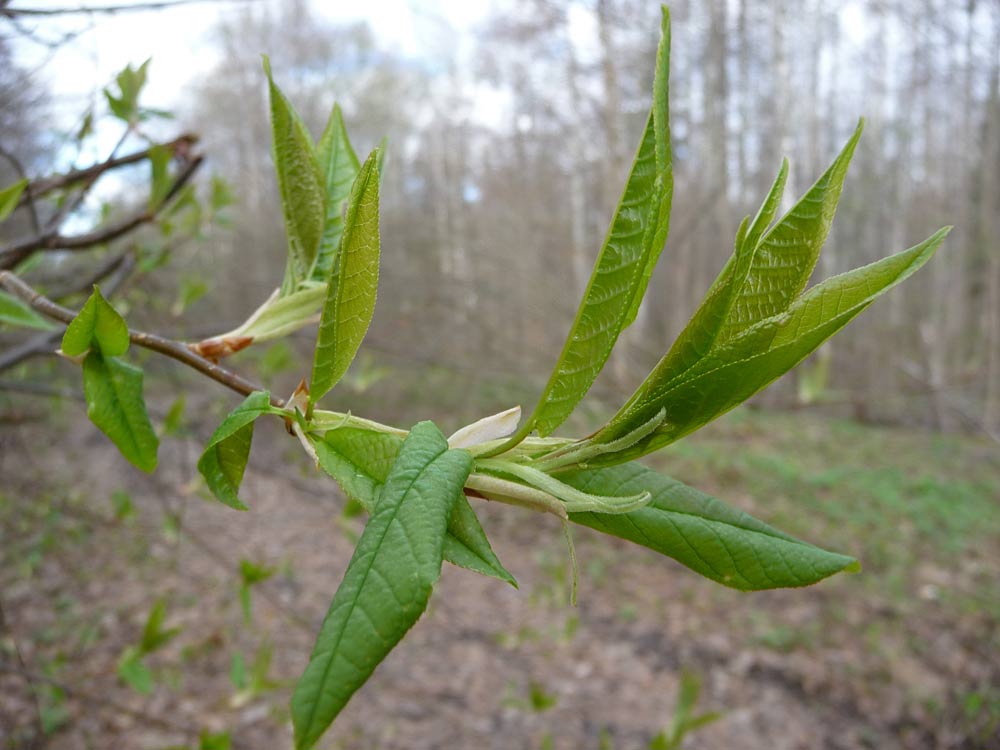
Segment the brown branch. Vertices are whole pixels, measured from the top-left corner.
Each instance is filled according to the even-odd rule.
[[[0,380],[0,392],[20,393],[27,395],[45,397],[54,397],[64,399],[81,401],[85,400],[83,394],[76,390],[54,387],[39,383],[16,381]]]
[[[264,391],[263,387],[224,367],[210,361],[193,352],[185,343],[163,337],[156,334],[130,329],[129,335],[132,343],[159,353],[176,360],[198,371],[219,383],[245,396],[257,391]],[[39,293],[11,272],[7,271],[0,271],[0,286],[24,301],[37,311],[55,320],[68,324],[76,317],[77,313],[52,301]],[[284,400],[271,395],[271,403],[279,408],[284,406]]]
[[[166,196],[155,207],[148,207],[116,223],[84,234],[73,236],[65,236],[60,234],[57,229],[22,241],[0,251],[0,269],[10,269],[35,252],[42,250],[84,250],[113,241],[133,231],[141,225],[154,221],[160,212],[180,191],[204,160],[200,155],[192,158],[176,177]]]
[[[35,180],[28,185],[21,200],[22,203],[29,197],[38,198],[50,192],[101,176],[107,172],[148,159],[154,145],[150,148],[119,157],[112,157],[91,166]],[[181,158],[187,158],[190,150],[198,141],[198,135],[186,133],[173,140],[160,144],[159,147],[165,148]]]
[[[0,354],[0,372],[5,371],[33,357],[51,353],[62,335],[58,332],[40,334]]]
[[[12,8],[0,5],[0,16],[13,19],[18,16],[43,16],[111,14],[126,12],[166,10],[174,7],[195,4],[217,3],[223,0],[161,0],[157,1],[125,5],[88,6],[55,8]],[[227,0],[231,2],[249,2],[253,0]]]
[[[49,293],[51,299],[60,299],[80,292],[89,291],[96,284],[115,273],[122,278],[130,274],[136,263],[134,250],[130,249],[122,253],[107,258],[82,279],[77,274],[77,280],[71,283],[65,283]],[[104,292],[107,297],[113,292],[105,288]]]

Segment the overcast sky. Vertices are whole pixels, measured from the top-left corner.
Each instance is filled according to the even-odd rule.
[[[222,14],[234,12],[238,2],[215,2],[207,1],[163,10],[47,17],[20,22],[40,39],[56,42],[65,34],[84,30],[70,42],[54,49],[22,39],[15,48],[20,63],[40,75],[53,95],[56,119],[69,118],[68,128],[93,96],[128,64],[138,65],[147,58],[153,58],[144,102],[147,106],[169,108],[176,103],[185,83],[212,68],[217,54],[208,34]],[[432,46],[431,37],[440,35],[443,23],[451,27],[459,41],[488,13],[489,3],[466,0],[370,0],[355,2],[332,1],[312,3],[318,14],[337,22],[366,20],[382,42],[403,55],[417,57]],[[132,4],[142,0],[14,0],[12,7],[57,8]],[[278,6],[283,0],[255,0],[257,4]]]

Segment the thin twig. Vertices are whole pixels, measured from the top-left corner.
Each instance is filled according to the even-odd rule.
[[[88,6],[56,8],[18,8],[0,7],[0,16],[11,18],[18,16],[92,15],[97,14],[115,14],[125,12],[150,11],[170,9],[174,7],[195,4],[216,3],[224,0],[160,0],[157,1],[124,5]],[[226,0],[232,2],[249,2],[253,0]]]
[[[18,666],[18,672],[27,684],[32,697],[35,710],[36,735],[32,745],[37,747],[39,742],[44,735],[44,726],[42,718],[42,709],[36,688],[31,674],[27,668],[12,628],[7,621],[4,612],[2,601],[0,601],[0,633],[8,633]]]
[[[132,343],[159,353],[176,360],[198,371],[212,379],[243,395],[248,395],[265,389],[261,386],[228,369],[206,359],[191,351],[185,343],[163,337],[159,335],[131,329],[129,335]],[[76,316],[76,312],[58,304],[40,294],[10,271],[0,271],[0,286],[21,299],[42,314],[68,325]],[[284,400],[271,395],[271,403],[279,408],[284,406]]]
[[[29,196],[36,198],[44,196],[50,192],[92,179],[110,171],[148,159],[153,147],[118,157],[114,156],[88,167],[72,170],[66,173],[37,179],[28,185],[21,200],[23,203]],[[175,155],[186,159],[190,150],[198,141],[198,136],[191,133],[185,133],[171,141],[157,145],[168,150]]]
[[[14,244],[0,251],[0,269],[10,269],[35,252],[41,250],[86,250],[115,240],[133,231],[141,225],[152,222],[163,208],[178,194],[183,186],[189,181],[204,159],[200,156],[195,156],[188,162],[177,176],[167,195],[154,207],[148,207],[114,224],[81,235],[65,236],[59,233],[57,228]]]
[[[36,396],[53,397],[81,401],[85,400],[83,394],[77,390],[60,388],[38,383],[19,381],[0,380],[0,392],[8,392],[19,393]]]

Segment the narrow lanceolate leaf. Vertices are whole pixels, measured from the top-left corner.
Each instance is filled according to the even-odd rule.
[[[350,194],[352,184],[360,168],[360,163],[349,141],[339,105],[335,105],[323,134],[317,145],[317,156],[325,194],[325,224],[318,255],[311,275],[312,279],[325,283],[330,276],[343,229],[343,211]]]
[[[374,311],[378,281],[380,248],[379,233],[379,182],[375,164],[378,153],[374,150],[361,168],[353,184],[340,246],[330,279],[321,318],[314,358],[310,391],[310,403],[314,403],[333,387],[347,371],[366,333]]]
[[[268,58],[264,57],[264,67],[269,84],[272,133],[272,154],[275,164],[289,247],[288,266],[282,292],[288,293],[301,281],[307,278],[316,258],[325,226],[325,192],[314,146],[310,134],[298,115],[272,79]]]
[[[544,437],[563,423],[586,393],[604,366],[622,330],[635,319],[642,297],[666,238],[672,194],[672,178],[668,127],[667,94],[669,51],[669,16],[664,14],[662,36],[658,53],[654,103],[622,197],[559,359],[532,417],[526,421],[509,443],[519,442],[535,428]]]
[[[43,330],[52,330],[54,326],[28,306],[16,298],[0,291],[0,323],[21,327],[33,328]]]
[[[18,205],[21,196],[29,181],[25,178],[1,190],[0,191],[0,222],[5,221]]]
[[[668,231],[673,192],[672,151],[670,143],[669,112],[669,60],[671,35],[669,9],[661,5],[661,37],[657,52],[654,79],[652,117],[654,131],[657,183],[654,188],[658,198],[652,209],[654,213],[644,242],[649,248],[643,267],[642,275],[632,297],[632,301],[624,327],[630,326],[636,319],[655,267],[666,242]]]
[[[642,492],[652,493],[652,501],[641,509],[622,515],[591,513],[572,513],[569,518],[575,522],[634,542],[668,556],[706,577],[730,587],[742,590],[756,590],[810,585],[838,572],[859,570],[859,565],[853,558],[821,549],[783,533],[744,513],[728,507],[718,500],[639,464],[628,465],[571,473],[560,478],[586,493],[627,495]]]
[[[248,396],[241,404],[228,415],[212,435],[198,463],[198,468],[213,495],[224,504],[237,510],[246,510],[247,506],[240,501],[238,494],[251,448],[255,420],[271,410],[269,393],[262,391],[257,391]]]
[[[321,629],[309,663],[292,696],[291,707],[296,750],[312,748],[345,705],[425,610],[434,583],[440,575],[445,531],[454,506],[472,466],[472,456],[465,450],[450,450],[444,437],[431,422],[416,424],[407,437],[390,472],[378,504],[361,537]]]
[[[156,468],[157,462],[158,439],[148,417],[143,396],[143,371],[115,358],[107,358],[95,349],[88,354],[83,363],[84,391],[89,417],[94,424],[111,439],[126,459],[142,470],[150,472]]]
[[[944,228],[916,246],[868,265],[831,278],[808,290],[785,312],[762,321],[722,346],[718,347],[673,382],[646,391],[643,400],[635,402],[623,421],[640,423],[664,409],[665,419],[657,430],[621,453],[597,457],[592,464],[620,463],[638,457],[680,438],[741,403],[792,368],[865,309],[879,296],[914,273],[930,259],[951,228]]]
[[[336,480],[346,495],[363,506],[371,514],[377,505],[380,493],[404,439],[395,435],[350,427],[344,427],[326,432],[325,439],[313,442],[322,468]],[[444,559],[453,564],[481,574],[499,579],[517,587],[516,581],[498,559],[475,513],[465,496],[457,499],[449,524],[444,546]]]
[[[719,339],[720,334],[727,325],[736,299],[744,285],[751,268],[760,237],[772,222],[780,204],[788,172],[788,162],[784,159],[781,168],[768,194],[753,221],[747,217],[740,226],[735,242],[734,253],[710,288],[700,306],[672,346],[629,400],[595,438],[594,442],[607,444],[618,440],[641,424],[632,410],[635,404],[647,400],[649,392],[672,382],[690,368],[709,352]]]
[[[834,162],[793,208],[763,235],[753,252],[753,261],[719,336],[720,341],[727,341],[759,321],[784,311],[807,285],[832,224],[849,164],[862,131],[863,122],[859,122],[856,130]],[[763,227],[756,222],[747,239],[752,240]]]
[[[107,357],[119,356],[127,351],[129,344],[129,335],[127,325],[122,317],[104,297],[96,285],[93,292],[75,318],[71,321],[64,334],[61,346],[63,353],[69,356],[79,356],[91,349],[98,350]]]

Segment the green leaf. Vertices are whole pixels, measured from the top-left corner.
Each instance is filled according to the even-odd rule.
[[[172,155],[172,151],[164,145],[156,145],[149,149],[149,159],[151,170],[151,182],[150,195],[148,203],[150,210],[154,210],[158,207],[169,192],[172,184],[168,170]]]
[[[313,282],[303,282],[292,292],[283,296],[279,293],[272,296],[252,314],[243,325],[219,338],[246,336],[259,343],[285,336],[315,321],[317,315],[322,307],[327,295],[327,288],[325,284]]]
[[[576,472],[559,476],[566,483],[586,493],[606,495],[630,495],[649,491],[654,498],[647,506],[624,515],[589,513],[571,513],[570,520],[600,531],[629,540],[668,556],[706,577],[730,587],[742,590],[756,590],[810,585],[837,572],[858,570],[858,561],[843,555],[825,551],[781,532],[746,514],[728,507],[717,499],[636,463],[621,466]]]
[[[116,77],[115,81],[118,87],[117,95],[108,88],[104,89],[104,93],[107,99],[113,115],[130,125],[134,125],[141,119],[138,105],[139,97],[147,79],[148,66],[151,60],[147,59],[139,68],[133,69],[131,65],[126,66]]]
[[[878,297],[913,274],[930,259],[949,231],[948,226],[916,246],[868,265],[831,278],[811,288],[785,312],[760,322],[724,345],[717,347],[681,376],[668,383],[643,383],[641,399],[633,399],[628,411],[616,423],[639,424],[665,409],[665,420],[659,428],[621,453],[597,458],[592,464],[618,463],[638,457],[678,439],[741,403],[792,368],[853,319]]]
[[[141,656],[134,647],[129,647],[123,654],[118,663],[117,671],[119,678],[137,692],[147,695],[152,692],[154,685],[154,677],[152,671],[142,661]]]
[[[0,222],[5,221],[16,208],[20,200],[21,196],[28,184],[28,180],[24,178],[5,188],[0,191]]]
[[[634,321],[643,295],[666,238],[672,194],[672,177],[669,140],[667,98],[669,51],[669,15],[663,15],[663,33],[658,52],[654,103],[622,197],[599,255],[577,314],[554,370],[533,414],[506,445],[518,444],[535,428],[542,437],[548,435],[564,422],[589,389],[604,366],[622,330]]]
[[[274,160],[289,246],[288,266],[282,292],[289,293],[302,280],[307,279],[317,255],[325,224],[325,192],[314,145],[305,125],[273,80],[269,60],[265,55],[263,62],[269,85],[272,133],[272,155]]]
[[[359,171],[352,188],[339,250],[329,282],[315,349],[310,390],[310,405],[314,403],[333,387],[347,371],[367,332],[374,310],[378,282],[380,249],[379,232],[379,181],[376,167],[377,151],[373,151]]]
[[[862,120],[850,139],[831,166],[777,224],[763,235],[753,252],[753,261],[719,336],[720,342],[725,342],[759,321],[784,311],[807,285],[832,224],[849,164],[863,129]],[[747,239],[751,242],[765,226],[764,221],[769,219],[767,212],[780,203],[780,189],[774,204],[770,202],[776,191],[774,187]],[[783,181],[779,172],[779,182],[783,188]]]
[[[372,513],[392,465],[403,442],[402,438],[391,434],[349,427],[327,431],[325,438],[314,442],[321,467],[336,480],[346,495],[360,504],[368,513]],[[497,558],[473,509],[464,496],[456,500],[444,545],[444,559],[450,563],[506,582],[517,588],[517,582]]]
[[[377,506],[360,539],[323,624],[308,665],[292,696],[291,707],[296,750],[312,748],[348,701],[422,614],[441,569],[443,547],[447,523],[472,466],[472,456],[465,450],[449,450],[445,438],[431,422],[416,424],[403,444],[388,477]]]
[[[163,624],[166,617],[166,602],[161,599],[156,602],[151,609],[145,625],[139,646],[139,651],[142,655],[154,652],[163,646],[180,633],[180,628],[163,629]]]
[[[269,392],[257,391],[248,396],[241,404],[228,415],[212,435],[198,463],[198,468],[213,495],[221,502],[234,509],[243,510],[248,508],[239,500],[238,491],[243,477],[251,446],[254,422],[260,416],[271,412]]]
[[[79,356],[93,349],[108,357],[120,356],[127,351],[129,344],[129,334],[127,325],[122,317],[102,295],[96,284],[92,293],[78,314],[69,324],[64,334],[61,346],[63,353],[69,356]]]
[[[326,283],[331,274],[344,226],[343,210],[351,192],[351,186],[360,168],[360,163],[350,143],[339,105],[335,105],[317,147],[317,156],[326,196],[325,213],[325,225],[319,252],[310,278]],[[381,174],[381,164],[376,164],[379,174]]]
[[[148,417],[143,396],[143,371],[115,358],[107,358],[98,351],[93,349],[86,357],[83,363],[84,392],[88,410],[88,416],[95,425],[110,438],[126,459],[142,470],[150,472],[156,468],[157,462],[158,439]]]
[[[0,292],[0,322],[15,326],[46,330],[55,329],[52,324],[18,299],[4,292]]]
[[[231,750],[231,734],[228,730],[217,733],[211,733],[206,730],[201,733],[199,739],[199,750]]]

